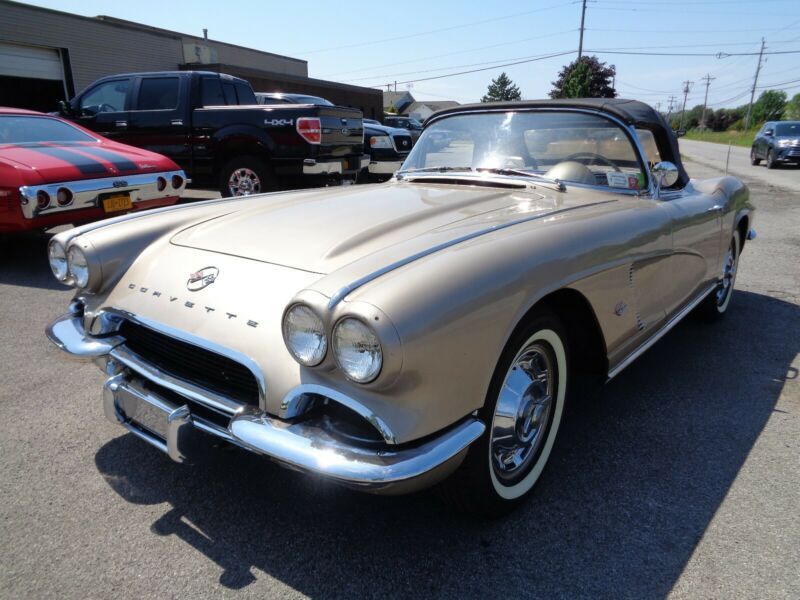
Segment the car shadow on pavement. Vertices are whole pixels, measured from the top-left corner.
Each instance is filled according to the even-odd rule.
[[[53,290],[67,290],[66,286],[62,285],[54,278],[48,265],[47,244],[52,236],[45,233],[34,232],[22,234],[0,234],[0,284],[8,284],[17,286]]]
[[[360,494],[288,471],[238,449],[224,449],[200,466],[188,467],[176,465],[129,434],[112,439],[96,453],[96,465],[111,487],[128,502],[147,505],[168,503],[171,507],[151,525],[156,536],[176,536],[219,565],[221,586],[239,590],[258,580],[261,571],[308,596],[389,596],[434,595],[663,597],[672,589],[772,413],[785,379],[798,376],[789,366],[800,348],[800,306],[758,294],[738,291],[725,320],[713,326],[688,319],[577,411],[531,500],[502,520],[484,521],[451,511],[429,492],[407,497],[380,497]]]

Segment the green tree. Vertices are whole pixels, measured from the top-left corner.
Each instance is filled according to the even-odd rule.
[[[497,78],[492,80],[487,89],[487,94],[481,98],[481,102],[508,101],[516,101],[521,99],[521,91],[506,74],[504,71]]]
[[[613,98],[617,95],[613,85],[616,70],[614,65],[607,66],[595,56],[583,56],[562,68],[556,81],[552,82],[553,88],[549,94],[551,98],[577,98],[581,97],[596,98]]]
[[[762,123],[769,120],[779,120],[787,104],[787,93],[781,90],[765,90],[759,97],[753,106],[751,124],[756,123]]]
[[[800,120],[800,93],[793,96],[788,102],[785,107],[784,116],[786,119],[793,120]]]

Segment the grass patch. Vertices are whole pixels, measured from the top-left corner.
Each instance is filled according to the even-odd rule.
[[[686,132],[685,137],[686,139],[724,144],[726,145],[730,144],[745,147],[750,147],[757,131],[756,129],[745,131],[723,131],[719,132],[711,131],[704,131],[692,129]]]

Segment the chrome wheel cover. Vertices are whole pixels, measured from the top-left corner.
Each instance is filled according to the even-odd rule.
[[[538,340],[529,344],[518,353],[505,377],[496,405],[491,428],[490,454],[493,471],[499,482],[505,485],[512,485],[524,477],[535,463],[552,422],[557,384],[557,368],[552,349],[546,344]]]
[[[245,196],[260,193],[261,189],[261,182],[259,177],[255,172],[250,169],[242,167],[234,170],[229,177],[228,186],[230,192],[232,196]]]
[[[721,282],[716,294],[717,304],[718,308],[724,306],[733,289],[735,281],[738,260],[738,255],[736,241],[732,240],[726,255],[725,261],[723,267]]]

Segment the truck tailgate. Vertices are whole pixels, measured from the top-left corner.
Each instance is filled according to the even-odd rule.
[[[329,146],[325,151],[321,148],[323,155],[328,153],[335,155],[353,153],[353,146],[361,146],[363,142],[363,127],[361,111],[342,107],[318,107],[322,128],[322,137],[321,146]]]

